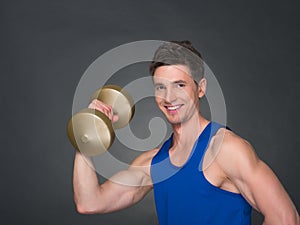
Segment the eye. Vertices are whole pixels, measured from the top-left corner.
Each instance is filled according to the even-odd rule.
[[[164,90],[165,88],[165,86],[163,85],[156,85],[155,88],[157,91]]]
[[[187,85],[183,83],[182,83],[178,83],[177,86],[179,88],[183,88]]]

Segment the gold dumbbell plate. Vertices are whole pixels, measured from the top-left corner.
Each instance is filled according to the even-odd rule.
[[[133,116],[134,112],[134,108],[133,101],[127,92],[126,92],[119,87],[114,85],[108,85],[96,91],[90,100],[97,99],[113,107],[114,114],[118,115],[119,119],[116,123],[112,124],[110,120],[106,115],[99,111],[94,109],[84,109],[74,115],[68,122],[67,131],[70,141],[75,148],[87,156],[96,156],[106,151],[113,143],[115,136],[113,128],[122,128],[128,124]]]
[[[114,140],[115,136],[113,130],[110,120],[101,112],[97,110],[91,109],[84,109],[78,113],[73,116],[69,121],[68,126],[68,135],[71,142],[74,147],[78,150],[84,154],[88,156],[95,156],[100,154],[106,151],[110,147]]]

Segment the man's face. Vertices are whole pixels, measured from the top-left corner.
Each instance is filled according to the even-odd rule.
[[[169,66],[162,66],[157,68],[153,76],[155,89],[155,99],[157,104],[160,109],[165,115],[168,120],[171,124],[179,124],[183,123],[187,121],[194,116],[198,116],[199,112],[199,97],[201,94],[201,90],[195,83],[193,79],[190,74],[188,67],[181,65],[171,65]]]

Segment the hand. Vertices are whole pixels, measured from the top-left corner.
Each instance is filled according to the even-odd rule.
[[[109,105],[102,102],[97,99],[95,99],[89,104],[88,108],[95,109],[105,114],[113,123],[118,121],[119,117],[116,115],[114,115],[113,111],[112,106]]]

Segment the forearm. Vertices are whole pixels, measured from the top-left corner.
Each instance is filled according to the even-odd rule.
[[[90,158],[83,156],[80,152],[76,152],[75,156],[74,165],[73,178],[74,198],[78,212],[85,213],[89,211],[93,211],[94,206],[99,192],[100,187],[99,185],[97,176],[92,162]]]

